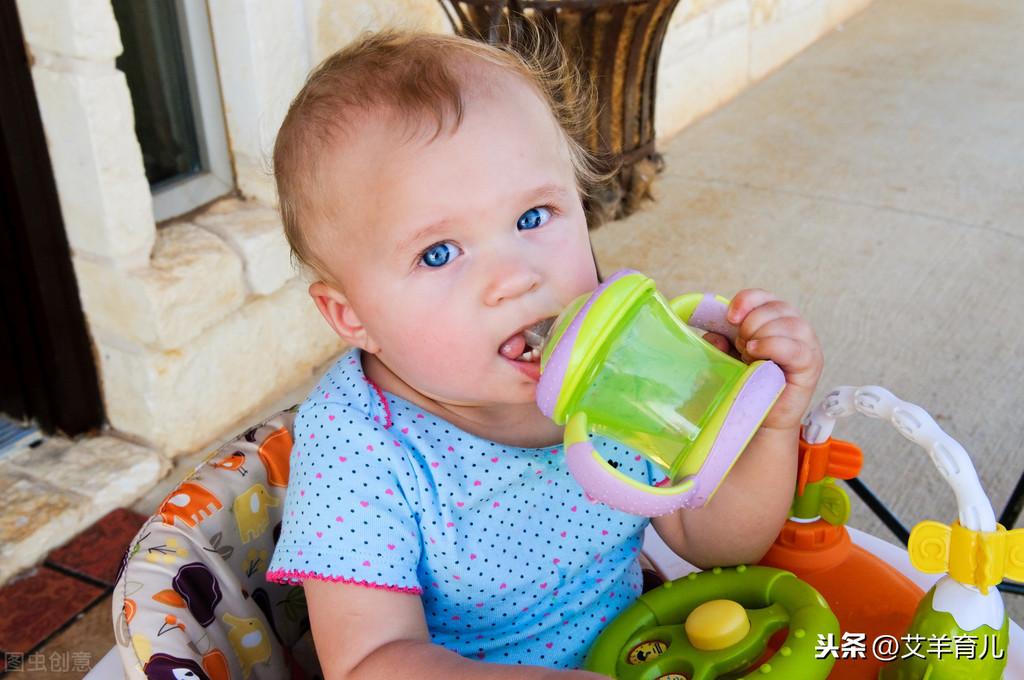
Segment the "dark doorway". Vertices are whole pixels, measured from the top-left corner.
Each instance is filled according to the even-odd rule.
[[[44,431],[74,435],[102,426],[104,416],[95,363],[82,311],[15,2],[0,2],[0,81],[5,89],[0,101],[0,314],[4,320],[0,334],[0,411],[15,418],[34,420]]]

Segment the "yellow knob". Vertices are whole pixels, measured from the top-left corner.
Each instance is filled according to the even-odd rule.
[[[684,625],[687,636],[691,644],[697,649],[709,651],[724,649],[733,645],[742,640],[750,630],[750,623],[745,609],[739,603],[729,600],[714,600],[702,604],[693,610],[687,618]]]

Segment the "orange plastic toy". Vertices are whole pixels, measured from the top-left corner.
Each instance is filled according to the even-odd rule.
[[[839,621],[841,630],[865,633],[867,644],[881,635],[901,636],[905,634],[924,592],[897,570],[865,550],[853,544],[843,523],[848,515],[849,503],[842,491],[834,485],[834,479],[849,479],[857,476],[863,463],[862,451],[852,443],[829,438],[825,443],[813,445],[800,441],[798,486],[792,514],[761,564],[790,571],[813,586],[828,602]],[[829,676],[830,680],[875,680],[883,664],[869,652],[862,658],[838,659]]]

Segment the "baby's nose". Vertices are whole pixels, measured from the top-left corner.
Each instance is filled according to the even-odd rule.
[[[535,290],[540,286],[541,278],[537,272],[527,265],[513,267],[505,267],[493,272],[485,292],[485,300],[486,304],[493,306],[518,297]]]

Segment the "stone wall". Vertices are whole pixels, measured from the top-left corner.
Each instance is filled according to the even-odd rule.
[[[110,428],[174,455],[200,448],[278,395],[309,379],[312,370],[342,348],[317,314],[291,264],[274,205],[275,199],[268,161],[275,134],[289,102],[312,66],[363,31],[393,25],[440,31],[450,29],[436,0],[297,0],[288,3],[257,0],[209,0],[208,4],[236,185],[241,197],[220,201],[199,214],[157,227],[133,121],[133,111],[125,79],[113,64],[122,47],[109,0],[17,0],[32,62],[32,70],[84,310],[96,351]],[[660,136],[670,135],[771,71],[871,0],[682,0],[673,18],[662,55],[656,118]]]
[[[872,0],[681,0],[672,17],[661,56],[656,107],[656,128],[660,138],[669,137],[701,116],[713,110],[790,59],[820,37],[869,5]]]

